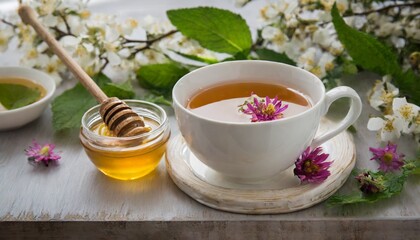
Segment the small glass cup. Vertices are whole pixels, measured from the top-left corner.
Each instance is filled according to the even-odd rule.
[[[167,115],[163,109],[155,104],[138,100],[123,100],[138,114],[144,117],[146,124],[152,127],[151,131],[139,135],[128,137],[113,137],[100,135],[92,130],[103,122],[99,112],[100,104],[88,110],[82,117],[82,124],[79,137],[87,155],[91,161],[101,172],[110,177],[122,180],[131,180],[139,178],[146,175],[155,169],[159,163],[165,151],[167,142],[170,136],[170,130]]]

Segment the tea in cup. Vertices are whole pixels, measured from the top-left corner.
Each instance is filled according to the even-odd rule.
[[[173,88],[173,104],[177,121],[180,131],[192,153],[204,164],[222,175],[244,181],[257,181],[269,178],[293,165],[297,158],[308,146],[315,147],[320,145],[346,129],[355,122],[361,112],[362,106],[360,98],[353,89],[343,86],[332,89],[327,93],[321,80],[310,72],[299,68],[284,64],[265,61],[250,61],[246,60],[220,63],[204,67],[191,72],[180,79]],[[351,98],[350,108],[346,117],[333,128],[320,136],[315,136],[322,116],[326,114],[331,103],[341,98]],[[256,97],[249,98],[251,94],[263,98],[257,101],[275,102],[276,108],[272,107],[266,111],[279,111],[272,120],[262,119],[266,115],[247,114],[241,107],[250,107]]]

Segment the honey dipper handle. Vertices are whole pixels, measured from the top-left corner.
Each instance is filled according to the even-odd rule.
[[[100,103],[109,98],[105,94],[96,84],[90,77],[68,54],[60,45],[57,41],[48,31],[37,19],[36,13],[33,9],[26,5],[20,5],[18,12],[22,20],[26,24],[31,25],[43,40],[47,43],[50,48],[61,60],[65,64],[81,83],[96,99]]]

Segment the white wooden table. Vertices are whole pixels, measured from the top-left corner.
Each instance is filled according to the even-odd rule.
[[[411,178],[402,194],[392,199],[369,205],[329,208],[323,203],[308,209],[288,214],[258,216],[233,214],[211,209],[202,205],[190,198],[176,187],[166,172],[163,160],[155,171],[140,180],[130,181],[120,181],[109,178],[100,173],[87,158],[78,139],[78,130],[61,133],[55,133],[52,128],[50,109],[40,118],[28,125],[16,130],[0,132],[0,239],[7,239],[42,236],[53,238],[70,239],[83,237],[87,238],[160,239],[168,238],[175,239],[301,239],[305,238],[320,239],[417,239],[420,232],[420,178]],[[365,96],[375,76],[370,74],[363,74],[349,79],[345,83],[355,88],[363,99],[365,106],[362,115],[355,125],[358,131],[354,136],[357,149],[357,167],[374,169],[375,164],[371,161],[368,146],[377,146],[374,132],[367,131],[366,125],[369,114],[376,114],[367,104]],[[34,167],[28,163],[23,150],[30,145],[33,139],[43,143],[50,142],[55,143],[62,156],[59,167]],[[139,13],[144,14],[148,6],[152,15],[158,11],[162,14],[166,9],[191,5],[187,0],[170,1],[162,1],[173,5],[167,5],[146,0]],[[414,155],[415,145],[411,138],[404,138],[398,149],[410,156]],[[10,52],[0,55],[0,65],[17,65]],[[132,1],[125,1],[118,4],[118,13],[125,12],[129,15],[135,15],[129,11]],[[92,9],[105,12],[117,6],[115,2],[108,2],[106,7],[102,4],[93,5]],[[178,133],[172,110],[168,108],[173,136]],[[246,8],[242,13],[247,17],[257,17],[254,13],[257,9]],[[356,182],[350,180],[340,191],[344,192]],[[209,1],[220,7],[233,5],[217,1]],[[60,87],[58,93],[62,91],[72,83],[68,82]],[[339,114],[341,107],[335,106],[334,111]],[[198,4],[206,1],[197,1]]]

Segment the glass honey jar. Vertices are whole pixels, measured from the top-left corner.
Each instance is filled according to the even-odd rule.
[[[143,117],[146,125],[151,127],[151,131],[134,136],[128,137],[117,137],[108,130],[103,122],[99,113],[100,104],[88,110],[82,117],[82,124],[79,137],[87,155],[91,161],[101,172],[110,177],[122,180],[131,180],[139,178],[148,174],[156,168],[165,152],[167,142],[170,136],[170,130],[167,115],[161,107],[155,104],[138,100],[124,100],[136,113]]]

